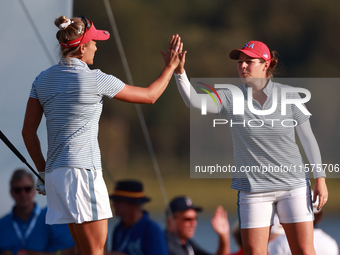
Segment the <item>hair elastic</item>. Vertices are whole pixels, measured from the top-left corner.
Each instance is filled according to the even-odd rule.
[[[71,23],[75,23],[69,19],[68,21],[59,25],[59,29],[66,29]]]

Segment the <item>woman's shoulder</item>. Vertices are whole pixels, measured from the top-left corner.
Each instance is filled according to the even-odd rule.
[[[229,88],[224,88],[217,90],[217,93],[221,96],[232,97],[233,93],[232,92]],[[240,89],[242,87],[240,86],[235,86],[235,87]]]
[[[47,77],[51,75],[51,73],[52,73],[56,72],[54,71],[57,67],[58,69],[58,64],[57,64],[55,65],[54,65],[40,72],[39,75],[37,75],[35,79],[36,81],[42,78]]]
[[[278,88],[281,92],[282,94],[282,89],[284,89],[286,96],[291,99],[297,99],[301,98],[299,94],[299,92],[305,93],[302,91],[297,90],[298,88],[294,86],[280,83],[274,82],[273,81],[273,86]]]
[[[272,82],[273,86],[279,88],[295,88],[292,86],[287,84],[283,84],[278,82]]]

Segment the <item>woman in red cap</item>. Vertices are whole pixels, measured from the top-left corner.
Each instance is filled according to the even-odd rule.
[[[240,99],[244,100],[244,116],[233,114],[233,108],[237,108],[237,104],[232,102],[237,98],[230,89],[222,89],[218,91],[216,101],[221,103],[216,105],[212,98],[206,97],[207,102],[206,107],[207,113],[222,114],[233,122],[249,121],[257,121],[262,126],[246,125],[233,125],[231,129],[234,151],[234,166],[236,170],[233,174],[232,188],[238,190],[238,211],[243,247],[245,254],[267,254],[267,250],[270,228],[272,226],[276,207],[280,222],[284,228],[293,254],[315,254],[313,243],[313,214],[310,184],[303,160],[295,140],[295,131],[296,131],[309,161],[310,165],[322,166],[320,151],[309,122],[309,115],[304,114],[305,107],[300,105],[288,104],[285,115],[281,115],[280,103],[280,97],[275,97],[287,89],[292,91],[290,86],[274,82],[270,79],[278,61],[275,52],[271,52],[265,44],[259,41],[249,41],[241,49],[237,49],[230,52],[230,58],[238,61],[238,73],[244,84],[238,87],[242,93]],[[186,51],[182,53],[182,47],[180,47],[180,63],[174,72],[180,94],[188,107],[201,108],[201,98],[191,86],[184,69]],[[328,199],[328,194],[324,171],[313,171],[315,182],[314,192],[319,198],[318,210],[322,208]],[[287,99],[296,100],[301,99],[297,92],[286,93]],[[258,168],[262,172],[241,171],[252,167]],[[286,171],[288,166],[295,166],[298,171]],[[284,121],[285,125],[274,126],[274,122]],[[279,107],[273,109],[274,102],[278,103]],[[260,113],[267,110],[269,116]],[[279,171],[268,171],[271,169],[279,169]],[[252,110],[248,110],[248,105],[252,106]]]
[[[154,103],[160,96],[167,86],[174,70],[179,62],[178,52],[181,42],[179,35],[172,36],[167,51],[163,56],[166,64],[159,77],[147,87],[136,87],[125,84],[114,76],[105,74],[98,69],[94,70],[89,69],[88,65],[93,64],[94,55],[97,49],[96,41],[109,39],[110,34],[106,31],[96,29],[92,22],[83,17],[68,18],[61,16],[55,20],[55,25],[60,29],[57,33],[57,38],[61,46],[61,58],[59,63],[42,72],[35,80],[33,84],[27,106],[23,129],[22,133],[26,147],[40,174],[45,180],[46,187],[41,181],[36,182],[39,193],[47,195],[47,209],[46,224],[63,224],[67,223],[78,250],[78,254],[104,254],[104,246],[106,241],[108,228],[108,218],[112,217],[108,193],[102,176],[100,152],[97,139],[98,131],[98,124],[101,113],[104,96],[132,103]],[[46,118],[48,141],[48,150],[46,162],[43,157],[37,132],[43,113]]]

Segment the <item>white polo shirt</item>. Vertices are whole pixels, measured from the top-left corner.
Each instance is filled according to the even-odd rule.
[[[103,97],[113,98],[125,85],[122,81],[111,75],[107,75],[98,69],[92,70],[81,60],[74,58],[70,58],[71,64],[67,64],[66,61],[53,66],[39,74],[33,83],[32,88],[30,93],[30,97],[38,99],[43,109],[46,120],[48,139],[48,151],[45,171],[48,172],[60,167],[71,167],[93,169],[101,169],[101,157],[97,138],[98,134],[98,123],[102,111]]]

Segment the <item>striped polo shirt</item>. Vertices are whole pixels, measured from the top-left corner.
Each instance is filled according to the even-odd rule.
[[[304,115],[299,108],[292,104],[287,105],[287,115],[281,115],[281,88],[290,86],[274,83],[270,79],[263,91],[267,96],[267,100],[262,107],[256,100],[252,99],[252,104],[256,110],[266,110],[271,109],[273,101],[273,88],[277,88],[277,108],[272,114],[266,115],[257,115],[251,112],[248,108],[248,92],[245,84],[239,87],[244,95],[244,115],[233,115],[233,97],[231,91],[227,89],[220,89],[218,93],[222,101],[222,106],[219,104],[219,113],[225,116],[233,124],[230,128],[232,136],[233,146],[233,164],[237,170],[233,175],[233,179],[231,188],[242,191],[249,192],[262,192],[280,190],[287,190],[304,186],[309,185],[308,172],[305,171],[304,164],[301,154],[295,140],[295,132],[294,125],[299,125],[309,119],[309,115]],[[299,93],[287,93],[286,97],[290,99],[300,99]],[[319,173],[319,176],[324,176],[324,174]]]
[[[45,172],[49,172],[60,167],[72,167],[101,170],[101,157],[97,138],[98,132],[98,123],[102,111],[103,97],[113,98],[125,85],[122,81],[111,75],[107,75],[98,69],[92,70],[81,60],[74,58],[70,58],[70,64],[65,61],[59,63],[40,73],[33,83],[32,88],[30,93],[30,97],[38,99],[43,109],[46,120],[48,139],[48,149]]]

